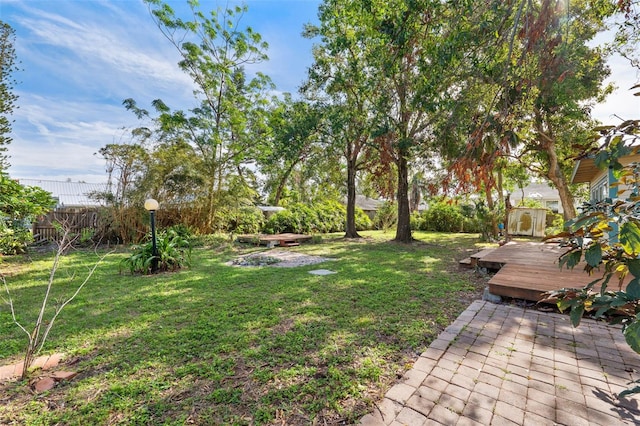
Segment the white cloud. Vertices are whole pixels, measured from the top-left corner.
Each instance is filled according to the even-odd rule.
[[[127,13],[114,7],[103,10],[78,7],[74,9],[73,19],[51,12],[25,7],[26,15],[17,15],[17,21],[29,34],[23,42],[26,46],[20,55],[39,54],[35,61],[39,66],[51,70],[55,77],[92,90],[102,89],[106,93],[125,98],[137,94],[153,96],[157,92],[171,92],[182,97],[191,97],[192,83],[189,77],[178,68],[179,55],[162,36],[145,10],[140,14]],[[73,6],[83,5],[74,1]]]
[[[98,156],[94,155],[101,147],[128,137],[123,125],[131,127],[138,124],[135,118],[123,108],[95,103],[66,101],[25,94],[25,106],[16,111],[12,136],[14,140],[9,147],[10,162],[11,166],[9,171],[12,176],[22,178],[47,178],[63,175],[74,180],[85,180],[93,182],[106,180],[104,161]],[[90,181],[86,176],[94,176]]]
[[[640,92],[640,88],[632,91],[629,89],[640,82],[640,71],[632,67],[627,60],[615,54],[609,61],[612,72],[607,82],[611,82],[616,86],[616,90],[602,103],[593,107],[592,116],[604,124],[611,125],[619,124],[621,120],[634,119],[640,119],[640,96],[634,96],[633,93]]]
[[[98,182],[106,180],[104,161],[94,154],[102,147],[126,137],[122,128],[141,125],[136,118],[121,105],[123,99],[131,97],[146,107],[153,99],[161,98],[173,108],[191,108],[194,104],[191,79],[176,66],[180,56],[156,28],[142,2],[131,3],[62,1],[53,3],[13,3],[6,15],[17,30],[16,50],[23,69],[16,77],[21,83],[15,88],[19,98],[14,112],[13,141],[8,148],[11,175],[19,178],[68,179]]]

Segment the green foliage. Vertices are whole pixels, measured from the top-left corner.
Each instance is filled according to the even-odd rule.
[[[564,220],[563,215],[558,213],[554,213],[548,209],[546,217],[546,228],[545,233],[548,235],[552,235],[557,234],[563,231],[565,224]]]
[[[155,258],[157,259],[158,267],[157,272],[175,271],[185,266],[190,266],[191,258],[191,244],[189,238],[183,234],[184,229],[177,228],[177,230],[169,229],[164,232],[158,232],[156,236],[157,254],[157,258],[153,253],[153,245],[151,239],[144,244],[131,247],[132,254],[121,261],[121,273],[123,268],[128,269],[131,274],[148,274],[152,273],[152,266]]]
[[[368,230],[373,229],[373,222],[365,212],[360,208],[356,207],[355,212],[356,231]]]
[[[226,210],[220,219],[223,220],[222,229],[227,232],[232,232],[238,234],[252,234],[260,232],[264,224],[265,220],[264,215],[261,210],[256,207],[240,207],[242,208],[231,210]]]
[[[274,234],[286,232],[301,233],[309,233],[313,229],[316,217],[311,209],[305,204],[295,203],[288,206],[285,210],[277,212],[270,217],[265,224],[263,230],[265,233]]]
[[[9,227],[4,222],[0,221],[0,253],[7,255],[12,255],[24,253],[31,242],[33,242],[33,236],[29,229],[19,226]]]
[[[392,201],[385,201],[378,209],[373,219],[373,225],[374,229],[381,230],[388,230],[395,226],[397,222],[398,218],[397,204]]]
[[[317,203],[311,206],[299,203],[295,203],[288,206],[285,210],[277,212],[270,217],[265,224],[263,228],[263,232],[273,234],[288,232],[295,233],[323,233],[340,232],[345,230],[346,216],[346,207],[335,201],[326,201],[321,203]],[[360,209],[356,209],[356,226],[358,230],[371,229],[371,222],[366,214]]]
[[[419,213],[414,213],[412,217],[412,226],[414,230],[445,232],[480,232],[482,219],[473,206],[467,205],[461,205],[444,201],[438,201],[430,204],[428,209]]]
[[[591,313],[595,319],[603,318],[614,324],[620,324],[626,341],[635,352],[640,352],[640,229],[637,213],[640,206],[640,199],[633,195],[629,200],[610,199],[594,204],[587,204],[583,213],[575,219],[566,222],[566,231],[558,235],[566,238],[571,248],[560,260],[560,265],[570,268],[576,267],[583,258],[585,263],[584,270],[590,274],[597,274],[598,270],[603,271],[601,276],[594,278],[583,289],[565,288],[548,293],[545,301],[555,301],[560,310],[569,309],[572,325],[578,326],[585,312]],[[629,152],[621,147],[622,139],[614,136],[624,132],[626,145],[638,140],[640,133],[640,121],[628,121],[616,128],[609,128],[606,140],[613,141],[611,148],[603,151],[601,156],[605,168],[611,161],[619,164],[620,156]],[[627,394],[639,392],[640,386],[622,393]],[[626,166],[619,166],[620,176],[623,176]],[[633,194],[637,194],[638,185],[635,181]],[[601,287],[596,292],[596,286]]]
[[[36,187],[27,187],[23,186],[3,173],[0,173],[0,254],[14,254],[24,252],[29,244],[33,239],[27,224],[34,218],[47,212],[56,205],[50,193]]]
[[[438,202],[430,205],[428,210],[424,211],[423,214],[424,230],[428,231],[447,232],[460,232],[463,228],[463,216],[458,206],[445,202]]]

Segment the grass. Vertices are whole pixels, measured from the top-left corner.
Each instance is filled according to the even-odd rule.
[[[43,394],[33,396],[24,382],[0,384],[0,424],[257,424],[350,424],[373,409],[373,402],[380,399],[424,349],[482,290],[471,273],[459,270],[456,264],[477,242],[477,235],[416,233],[417,242],[409,246],[389,242],[393,235],[370,231],[365,242],[345,241],[336,235],[324,236],[322,244],[304,244],[292,250],[337,259],[323,264],[290,268],[229,266],[225,263],[256,248],[229,245],[194,250],[191,269],[153,276],[119,275],[118,264],[127,252],[110,255],[80,294],[60,315],[45,347],[46,353],[63,352],[68,355],[62,367],[80,373],[77,377]],[[5,258],[0,268],[7,277],[20,321],[30,325],[36,317],[51,262],[50,254]],[[90,252],[75,252],[65,257],[56,282],[57,297],[70,292],[99,256]],[[11,320],[9,308],[0,305],[0,365],[19,360],[26,340]],[[320,267],[338,272],[327,276],[315,276],[307,272]]]

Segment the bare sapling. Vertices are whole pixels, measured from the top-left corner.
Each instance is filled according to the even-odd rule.
[[[97,267],[111,252],[104,254],[93,266],[89,271],[87,276],[77,288],[73,294],[61,303],[57,304],[49,320],[45,320],[45,314],[50,303],[51,295],[56,273],[59,267],[61,257],[67,253],[79,236],[71,232],[69,226],[62,226],[61,229],[63,233],[61,240],[57,243],[57,249],[53,261],[39,313],[32,330],[30,331],[18,321],[10,291],[4,276],[0,274],[6,293],[6,298],[2,296],[2,300],[9,306],[11,313],[13,322],[27,335],[28,343],[24,356],[23,370],[20,379],[25,380],[28,375],[28,371],[35,359],[42,349],[53,326],[56,319],[65,306],[72,302],[87,283],[94,273]],[[75,278],[75,273],[71,278]]]

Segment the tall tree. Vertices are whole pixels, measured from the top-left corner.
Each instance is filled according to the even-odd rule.
[[[395,194],[397,198],[398,218],[395,240],[401,242],[412,242],[410,223],[409,192],[409,163],[418,153],[426,151],[426,147],[433,142],[430,130],[434,117],[447,106],[448,90],[451,86],[449,66],[457,54],[456,45],[452,43],[448,22],[460,12],[459,5],[470,7],[470,2],[452,0],[444,2],[433,0],[402,0],[384,1],[326,0],[321,8],[320,16],[322,23],[320,34],[329,53],[340,61],[331,62],[325,71],[337,84],[333,85],[336,95],[347,101],[346,106],[351,111],[358,111],[359,105],[362,112],[356,117],[366,124],[351,135],[351,147],[361,137],[375,145],[381,161],[392,160],[397,178]],[[358,90],[369,95],[358,100]]]
[[[389,135],[387,148],[395,163],[398,179],[397,188],[398,220],[395,241],[411,242],[409,191],[409,165],[411,160],[419,156],[429,156],[437,142],[434,132],[434,125],[454,107],[452,97],[458,90],[457,65],[464,60],[464,39],[459,36],[456,22],[474,9],[474,2],[462,0],[437,1],[425,0],[394,1],[385,6],[383,14],[376,14],[374,27],[382,36],[374,57],[378,59],[377,65],[386,86],[377,108],[379,118],[386,110],[381,129]]]
[[[513,81],[510,88],[514,91],[515,101],[511,110],[529,123],[530,136],[523,140],[525,144],[524,150],[532,154],[537,163],[542,165],[544,176],[558,189],[566,221],[576,216],[573,196],[568,183],[569,168],[566,163],[576,153],[571,151],[571,146],[579,142],[585,143],[585,125],[590,123],[589,110],[584,106],[602,99],[611,89],[602,84],[610,72],[606,64],[606,57],[602,49],[589,46],[590,42],[604,26],[604,19],[614,11],[613,7],[609,1],[571,1],[569,9],[566,2],[555,0],[543,0],[527,10],[517,36],[521,49],[519,60],[522,66],[511,75],[520,77],[518,82]]]
[[[12,76],[13,72],[17,71],[16,56],[14,45],[15,39],[15,30],[8,24],[0,20],[0,172],[8,167],[7,145],[11,143],[12,139],[10,135],[12,126],[12,122],[10,117],[13,112],[18,97],[13,90],[16,83]]]
[[[584,129],[590,125],[589,105],[602,99],[611,89],[602,84],[609,72],[606,63],[606,51],[591,45],[591,41],[598,31],[604,28],[604,19],[612,13],[613,5],[607,0],[570,2],[551,0],[519,0],[506,2],[496,8],[486,8],[484,16],[492,17],[481,27],[478,21],[470,29],[481,43],[466,51],[474,53],[470,62],[480,72],[466,71],[467,75],[473,75],[473,87],[487,95],[479,99],[467,91],[460,91],[460,99],[475,99],[476,110],[467,116],[474,118],[471,122],[459,114],[457,122],[467,123],[466,145],[455,144],[459,153],[466,152],[453,162],[458,176],[485,176],[485,188],[493,185],[493,169],[501,157],[509,156],[517,160],[534,174],[551,182],[559,191],[566,220],[575,216],[574,202],[568,183],[572,156],[576,154],[576,145],[586,143]]]
[[[268,106],[267,90],[273,88],[271,80],[260,72],[249,78],[244,67],[267,59],[265,52],[268,46],[250,27],[241,27],[241,18],[247,11],[247,6],[213,10],[207,16],[199,9],[197,0],[189,0],[192,20],[182,20],[169,5],[158,0],[145,0],[160,30],[182,56],[179,66],[192,78],[197,87],[196,94],[202,101],[199,107],[192,110],[190,116],[180,111],[171,112],[160,100],[154,103],[160,114],[160,125],[163,130],[179,132],[181,138],[193,146],[199,157],[201,170],[205,185],[206,213],[209,227],[213,226],[220,195],[229,190],[231,182],[244,182],[245,164],[255,159],[256,141],[262,140],[261,133],[265,131],[265,113]],[[234,170],[236,179],[230,179],[229,170]]]
[[[620,16],[618,19],[618,26],[616,34],[614,46],[619,53],[630,62],[633,67],[640,69],[640,49],[637,48],[640,44],[640,1],[636,0],[617,0],[617,6]]]
[[[330,107],[327,111],[329,137],[340,152],[346,163],[346,183],[347,203],[345,238],[359,238],[355,221],[356,199],[356,184],[358,172],[365,166],[363,151],[371,144],[373,128],[373,102],[377,94],[375,82],[371,77],[369,48],[371,44],[366,37],[367,29],[358,19],[358,10],[354,9],[355,3],[340,1],[327,1],[319,7],[320,26],[307,25],[304,35],[309,38],[321,37],[321,43],[315,45],[313,51],[315,62],[309,70],[309,79],[303,90],[312,93],[324,92]]]

